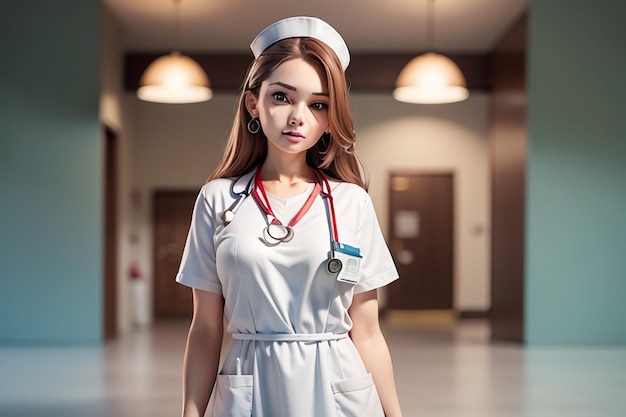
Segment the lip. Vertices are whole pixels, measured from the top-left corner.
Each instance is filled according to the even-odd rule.
[[[296,131],[284,131],[283,134],[287,139],[294,142],[299,142],[306,138],[305,137],[304,135]]]

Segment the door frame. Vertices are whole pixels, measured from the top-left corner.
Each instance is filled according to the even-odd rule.
[[[118,257],[117,253],[118,245],[118,214],[117,210],[118,194],[118,160],[117,155],[119,134],[109,126],[103,125],[104,139],[104,160],[103,169],[104,173],[103,196],[103,207],[104,211],[103,234],[104,239],[103,256],[103,323],[102,336],[105,341],[116,339],[118,332],[118,315],[117,311],[118,305],[118,288],[117,279]]]

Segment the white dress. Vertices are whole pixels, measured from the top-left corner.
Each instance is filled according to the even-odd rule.
[[[361,249],[360,281],[356,285],[340,282],[325,270],[330,248],[331,229],[325,201],[320,195],[294,229],[292,241],[272,246],[267,246],[262,238],[267,219],[251,195],[243,199],[231,223],[225,226],[220,215],[231,206],[238,196],[232,192],[233,179],[218,179],[205,184],[197,199],[177,281],[188,286],[223,295],[227,330],[233,334],[233,343],[217,378],[213,417],[384,417],[374,384],[348,334],[352,324],[348,312],[354,294],[384,286],[399,277],[380,229],[369,195],[356,184],[330,181],[336,213],[339,242]],[[312,190],[311,186],[302,194],[285,200],[268,195],[272,209],[285,225],[302,206]],[[250,172],[239,179],[236,184],[246,183],[254,175]]]

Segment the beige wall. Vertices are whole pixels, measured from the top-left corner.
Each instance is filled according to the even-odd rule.
[[[489,255],[488,226],[489,212],[487,128],[487,95],[475,94],[467,101],[457,104],[434,106],[418,106],[398,103],[388,95],[354,94],[353,101],[359,143],[357,149],[371,176],[371,192],[383,229],[386,230],[387,216],[386,178],[390,168],[449,169],[455,172],[455,308],[462,310],[481,310],[489,307]],[[133,109],[136,126],[135,141],[137,182],[141,197],[140,211],[138,216],[139,244],[138,258],[148,277],[152,277],[151,242],[151,191],[157,188],[199,188],[220,157],[224,139],[232,118],[237,98],[232,94],[217,94],[210,102],[187,105],[167,105],[142,102],[127,92],[127,107]]]
[[[358,151],[371,177],[370,193],[374,201],[382,229],[387,233],[388,213],[387,181],[391,169],[439,170],[449,170],[454,173],[455,231],[455,281],[454,307],[458,310],[483,310],[489,308],[490,289],[489,266],[489,209],[490,205],[487,133],[488,95],[475,93],[468,100],[461,103],[442,105],[413,105],[396,102],[388,95],[355,95],[353,99],[358,138]]]
[[[133,94],[126,93],[126,108],[132,108],[136,127],[134,140],[136,152],[135,161],[137,177],[137,192],[139,197],[136,220],[135,220],[138,233],[137,260],[151,287],[153,274],[152,249],[152,192],[157,189],[199,189],[219,160],[226,135],[233,117],[236,98],[233,94],[217,94],[208,102],[201,103],[172,105],[144,102],[137,99]]]

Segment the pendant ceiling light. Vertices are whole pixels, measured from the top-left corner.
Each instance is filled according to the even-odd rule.
[[[207,101],[212,98],[212,92],[207,75],[198,63],[191,58],[177,51],[158,58],[147,67],[140,80],[137,95],[140,100],[163,103],[191,103]],[[180,42],[180,13],[179,6],[180,0],[174,0],[176,7],[176,34],[177,42]]]
[[[413,58],[402,70],[396,82],[396,87],[393,92],[393,96],[396,100],[409,103],[436,104],[456,102],[465,100],[469,95],[464,76],[456,64],[449,57],[430,52]],[[434,22],[434,0],[426,0],[428,4],[428,15],[427,22],[429,47],[432,51],[433,44]]]

